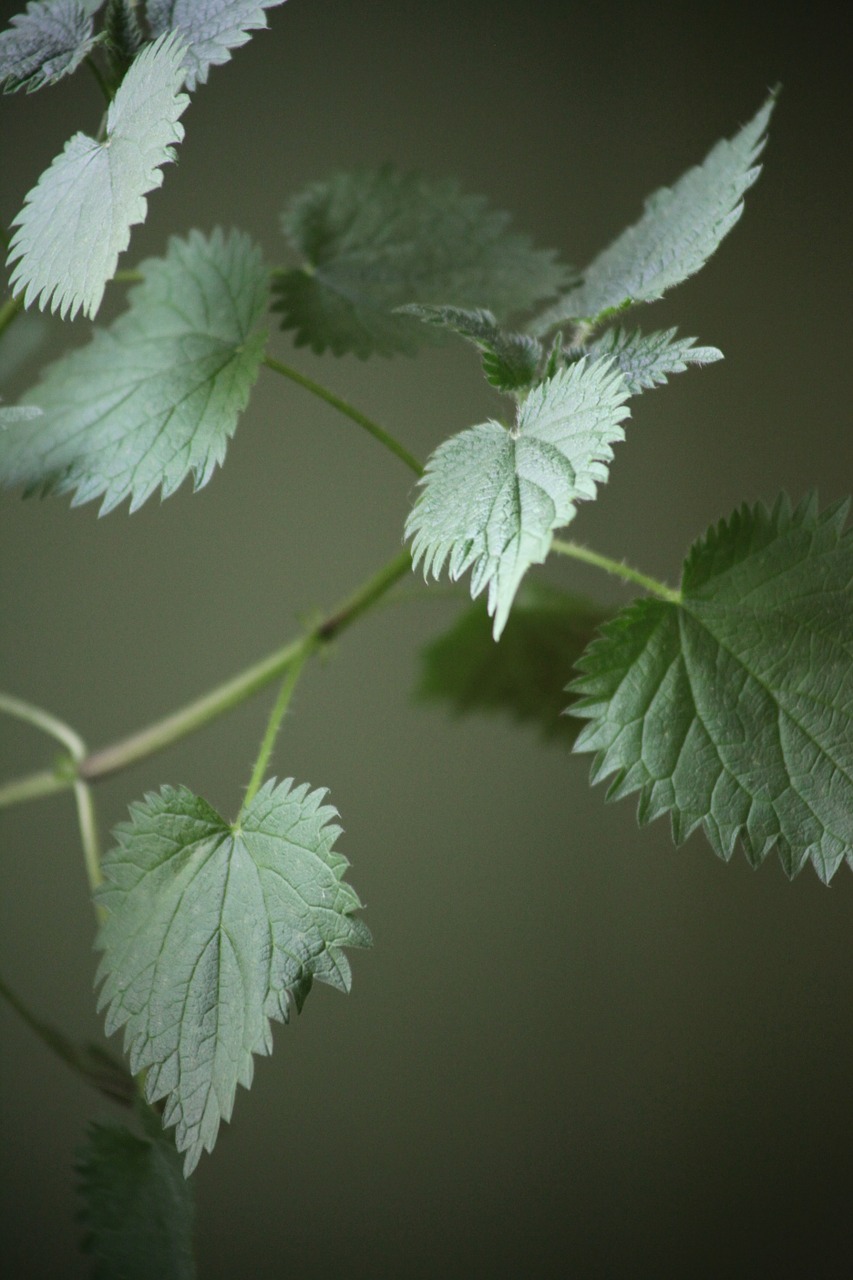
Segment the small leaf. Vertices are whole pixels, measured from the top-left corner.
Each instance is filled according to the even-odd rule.
[[[503,331],[490,311],[410,304],[396,309],[398,314],[406,314],[438,328],[452,331],[472,342],[482,353],[485,378],[500,391],[509,392],[525,389],[538,380],[539,364],[543,357],[543,349],[539,342],[528,335]]]
[[[500,315],[523,310],[558,291],[567,279],[566,269],[555,261],[553,252],[534,249],[528,237],[509,230],[509,215],[490,209],[483,198],[465,195],[451,181],[430,181],[417,174],[403,174],[387,166],[378,170],[342,174],[314,185],[295,198],[283,217],[283,229],[296,250],[307,258],[307,267],[284,272],[276,282],[276,310],[283,312],[282,328],[296,330],[296,345],[310,345],[317,353],[330,349],[337,355],[351,352],[363,358],[371,354],[413,353],[432,332],[409,316],[394,314],[395,309],[410,303],[489,308]]]
[[[208,240],[196,231],[185,240],[171,239],[167,256],[142,263],[144,282],[131,292],[129,310],[107,330],[97,330],[91,343],[50,365],[30,396],[45,412],[37,427],[8,433],[0,441],[0,483],[75,493],[75,505],[103,496],[102,512],[109,511],[128,497],[134,511],[159,487],[166,498],[191,474],[196,490],[204,485],[224,458],[226,446],[245,407],[263,356],[265,334],[255,329],[268,307],[268,277],[259,251],[244,234],[215,232]]]
[[[523,582],[499,645],[493,642],[487,611],[480,603],[466,609],[449,630],[435,640],[423,651],[421,677],[416,694],[422,700],[443,703],[457,714],[502,712],[518,721],[536,725],[544,738],[573,744],[578,731],[578,723],[563,713],[565,676],[590,641],[596,628],[611,615],[607,610],[536,581]]]
[[[248,42],[252,30],[267,28],[266,9],[280,5],[284,0],[148,0],[146,11],[152,35],[156,37],[171,31],[179,32],[185,43],[186,88],[191,91],[199,84],[206,82],[210,67],[226,63],[231,57],[231,50]]]
[[[7,93],[24,87],[29,93],[52,84],[75,71],[94,45],[92,19],[79,0],[35,0],[27,5],[26,12],[13,17],[8,28],[0,33],[0,84]]]
[[[630,414],[624,403],[629,396],[622,377],[608,362],[582,359],[533,390],[518,410],[517,426],[510,432],[493,420],[462,432],[442,444],[430,458],[420,483],[424,488],[408,518],[405,535],[412,538],[413,568],[423,559],[424,574],[438,577],[446,560],[452,581],[472,567],[471,593],[474,598],[488,585],[488,612],[494,616],[494,638],[498,639],[505,625],[515,593],[528,567],[547,558],[553,531],[574,519],[577,501],[595,498],[597,485],[606,482],[613,443],[625,438],[620,423]]]
[[[80,1216],[86,1231],[82,1248],[94,1256],[93,1280],[194,1280],[196,1273],[192,1248],[193,1203],[191,1188],[182,1175],[181,1162],[171,1137],[162,1132],[157,1117],[147,1108],[142,1108],[145,1137],[139,1137],[125,1126],[112,1123],[94,1123],[89,1126],[88,1143],[78,1157],[79,1192],[83,1203]]]
[[[570,319],[598,323],[608,315],[635,303],[653,301],[700,269],[742,215],[744,193],[756,181],[761,169],[755,164],[765,145],[765,133],[775,100],[772,94],[754,117],[733,139],[719,141],[700,166],[689,169],[672,188],[663,188],[648,198],[641,220],[623,233],[586,269],[582,284],[565,295],[530,327],[538,335]]]
[[[138,15],[135,0],[108,0],[104,18],[104,30],[109,58],[117,80],[120,82],[145,44],[145,39]]]
[[[177,36],[169,35],[146,47],[134,61],[108,110],[105,141],[98,142],[82,133],[75,134],[28,194],[23,208],[12,221],[16,229],[8,256],[13,291],[22,292],[27,307],[33,303],[72,318],[80,311],[93,318],[100,305],[107,281],[114,275],[119,256],[129,245],[131,227],[146,220],[148,192],[162,184],[161,166],[175,158],[173,145],[183,139],[183,127],[177,122],[190,100],[181,92],[183,48]]]
[[[666,383],[669,375],[685,371],[690,364],[701,366],[723,359],[722,352],[713,347],[696,347],[694,338],[675,339],[676,328],[643,335],[638,329],[632,332],[617,328],[609,331],[589,346],[589,352],[596,357],[611,357],[623,376],[631,394],[635,395]]]
[[[770,513],[762,506],[742,508],[693,547],[684,566],[681,604],[643,598],[609,622],[578,665],[584,674],[569,687],[580,699],[570,713],[590,720],[578,737],[577,751],[595,752],[592,781],[615,775],[607,798],[620,798],[638,790],[641,823],[670,811],[674,838],[679,845],[700,824],[718,856],[729,859],[738,838],[755,866],[775,847],[790,877],[809,859],[826,882],[844,859],[853,862],[853,534],[842,530],[848,504],[838,504],[820,515],[813,496],[793,510],[783,495]]]
[[[332,849],[341,829],[331,823],[336,810],[321,804],[325,793],[287,782],[265,784],[233,828],[206,803],[183,788],[166,787],[131,808],[131,821],[115,829],[116,847],[103,861],[106,883],[96,898],[108,913],[97,943],[104,953],[98,973],[108,1035],[123,1026],[132,1072],[146,1071],[145,1094],[151,1103],[165,1097],[164,1125],[176,1125],[176,1147],[185,1154],[185,1173],[191,1174],[203,1150],[213,1150],[221,1119],[230,1119],[237,1085],[251,1086],[254,1054],[272,1052],[271,1019],[287,1022],[291,999],[299,1011],[314,979],[347,992],[351,972],[342,948],[370,946],[370,931],[352,915],[361,906],[355,892],[342,880],[348,861]]]

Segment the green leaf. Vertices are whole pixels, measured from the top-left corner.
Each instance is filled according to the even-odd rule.
[[[483,198],[462,194],[453,181],[431,181],[417,174],[403,174],[387,166],[378,170],[341,174],[314,185],[295,198],[283,217],[283,228],[295,249],[307,258],[307,267],[284,272],[276,282],[276,310],[283,312],[282,328],[296,330],[296,345],[310,345],[317,353],[330,349],[337,355],[351,352],[363,358],[371,354],[413,353],[432,331],[409,316],[394,314],[395,309],[410,303],[484,307],[503,315],[527,308],[558,291],[567,279],[566,269],[555,261],[553,252],[534,249],[528,237],[509,230],[509,215],[490,209]]]
[[[728,860],[738,837],[754,866],[775,847],[790,877],[809,859],[826,882],[844,859],[853,861],[853,534],[842,531],[848,503],[837,504],[820,515],[813,495],[793,510],[783,495],[770,513],[762,506],[744,507],[693,547],[684,566],[681,604],[643,598],[616,617],[578,665],[584,674],[569,687],[580,699],[571,712],[590,720],[577,740],[578,751],[595,752],[593,782],[615,774],[608,799],[638,791],[641,823],[670,811],[674,840],[680,844],[700,824],[718,855]]]
[[[27,5],[26,12],[12,17],[8,28],[0,33],[0,84],[7,93],[23,88],[31,92],[56,82],[76,69],[93,47],[93,20],[79,0],[35,0]]]
[[[110,62],[116,79],[120,82],[145,44],[145,39],[139,18],[135,0],[108,0],[104,18],[104,31]]]
[[[34,420],[42,415],[42,410],[34,405],[24,405],[6,406],[0,405],[0,430],[16,425]]]
[[[28,394],[45,412],[35,428],[5,433],[0,440],[0,483],[75,493],[75,505],[103,496],[102,513],[128,498],[133,512],[159,487],[169,497],[190,473],[198,490],[223,460],[228,441],[247,402],[263,356],[265,335],[255,329],[268,307],[268,278],[260,253],[245,234],[216,232],[208,239],[195,230],[186,240],[171,239],[167,256],[142,263],[144,282],[131,292],[129,309],[107,330],[97,330],[91,343],[49,366],[41,382]]]
[[[529,335],[502,331],[491,311],[409,304],[396,309],[398,314],[406,314],[438,328],[454,332],[470,341],[482,352],[485,378],[500,391],[509,392],[525,389],[538,380],[539,366],[544,354],[540,343]]]
[[[471,593],[474,598],[488,585],[488,612],[494,616],[494,636],[497,640],[504,628],[516,590],[529,566],[546,559],[554,530],[573,520],[577,501],[595,498],[597,485],[606,481],[613,443],[625,439],[621,423],[630,413],[623,405],[629,394],[621,376],[608,362],[582,359],[533,390],[518,410],[517,424],[510,432],[493,420],[462,432],[442,444],[429,459],[420,483],[424,488],[408,518],[405,535],[412,538],[413,568],[423,559],[424,574],[438,577],[446,560],[452,581],[472,568]]]
[[[139,1137],[126,1127],[115,1123],[96,1123],[89,1125],[88,1142],[78,1158],[79,1191],[83,1204],[80,1216],[86,1232],[82,1248],[94,1256],[93,1280],[193,1280],[196,1274],[192,1248],[193,1203],[191,1188],[182,1175],[181,1162],[171,1137],[162,1132],[157,1117],[147,1108],[142,1108],[145,1137]]]
[[[596,628],[610,616],[610,612],[539,582],[523,582],[499,645],[494,644],[486,608],[479,604],[466,608],[450,629],[431,643],[423,652],[421,678],[416,693],[421,700],[443,703],[456,714],[504,712],[517,721],[536,725],[544,738],[572,744],[578,732],[578,723],[562,713],[564,706],[563,684],[567,673],[590,641]]]
[[[530,327],[538,335],[570,319],[598,323],[605,317],[634,303],[653,301],[700,269],[742,215],[744,193],[756,181],[761,169],[755,164],[765,145],[765,133],[775,100],[772,94],[754,117],[733,139],[719,141],[702,164],[687,171],[672,188],[662,188],[647,200],[643,216],[588,266],[581,285],[571,290]]]
[[[596,357],[611,357],[622,374],[631,394],[635,395],[667,382],[668,375],[684,371],[692,364],[700,366],[723,359],[722,352],[713,347],[695,347],[693,338],[675,339],[676,328],[645,334],[637,330],[630,332],[617,328],[609,331],[589,346],[589,352]]]
[[[265,10],[281,4],[284,0],[148,0],[146,12],[152,35],[157,36],[170,31],[178,31],[185,42],[186,88],[191,91],[200,83],[205,83],[211,66],[220,65],[230,60],[232,49],[244,45],[250,38],[250,31],[268,27]]]
[[[355,892],[342,880],[348,861],[332,849],[341,829],[332,823],[336,810],[321,804],[325,792],[287,782],[264,784],[235,826],[228,825],[208,804],[185,789],[167,787],[131,807],[131,821],[115,829],[117,847],[104,858],[105,885],[96,896],[108,913],[97,943],[104,953],[97,977],[103,983],[98,1007],[107,1007],[107,1034],[123,1027],[132,1072],[146,1071],[145,1091],[150,1103],[165,1097],[164,1125],[176,1125],[176,1145],[185,1155],[185,1174],[191,1173],[204,1149],[213,1150],[221,1119],[230,1119],[237,1084],[251,1085],[254,1053],[269,1054],[272,1048],[271,1019],[287,1022],[291,999],[299,1011],[314,979],[347,992],[351,974],[343,947],[370,945],[370,931],[352,915],[361,906]]]
[[[27,306],[33,303],[72,318],[80,311],[93,318],[99,308],[107,281],[114,275],[119,255],[129,244],[131,226],[144,221],[147,213],[146,194],[162,184],[161,166],[176,157],[172,146],[183,138],[183,128],[178,122],[190,99],[181,94],[183,47],[178,36],[167,35],[143,50],[132,65],[108,110],[104,141],[97,141],[80,132],[73,136],[26,197],[24,207],[12,221],[16,229],[8,256],[13,291],[22,292]]]

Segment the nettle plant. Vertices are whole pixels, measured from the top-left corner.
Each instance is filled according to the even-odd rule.
[[[73,505],[99,500],[102,513],[212,481],[262,367],[295,382],[365,429],[420,479],[401,550],[344,601],[281,648],[164,719],[92,753],[74,730],[31,703],[3,694],[0,709],[48,732],[64,749],[54,766],[0,786],[2,807],[66,789],[74,794],[98,926],[98,999],[109,1034],[122,1028],[128,1067],[100,1048],[80,1048],[36,1019],[4,985],[3,992],[38,1034],[101,1091],[138,1109],[138,1128],[95,1124],[79,1164],[89,1239],[104,1274],[191,1275],[189,1175],[232,1111],[237,1085],[250,1086],[254,1055],[271,1052],[271,1023],[301,1009],[315,979],[346,992],[351,976],[346,950],[371,944],[337,841],[340,830],[323,790],[269,776],[276,735],[304,665],[414,571],[455,581],[470,571],[470,596],[487,595],[426,652],[423,691],[459,709],[498,707],[575,738],[574,750],[593,754],[592,781],[612,777],[608,799],[638,793],[641,823],[669,812],[676,844],[699,828],[723,860],[740,844],[754,866],[775,849],[790,877],[810,862],[824,882],[853,854],[853,549],[842,503],[821,512],[814,496],[740,508],[694,543],[677,589],[557,535],[605,481],[634,397],[722,354],[675,333],[640,329],[622,313],[655,300],[700,269],[741,216],[745,191],[755,182],[774,95],[737,134],[645,204],[641,218],[578,274],[510,228],[509,218],[454,184],[388,168],[335,175],[292,197],[281,223],[302,265],[272,268],[243,231],[191,231],[130,271],[116,267],[184,133],[181,121],[191,94],[280,0],[35,0],[0,36],[0,77],[7,91],[45,89],[86,63],[107,100],[96,134],[76,133],[27,194],[6,238],[9,294],[0,311],[0,335],[26,307],[96,318],[108,282],[131,286],[123,314],[47,367],[29,392],[0,408],[0,481],[29,493],[70,494]],[[478,423],[444,441],[424,465],[378,423],[269,352],[269,318],[317,353],[394,356],[457,334],[480,353],[484,378],[506,397],[506,420]],[[236,819],[231,822],[186,788],[169,784],[135,802],[101,857],[92,791],[99,779],[165,748],[274,682],[281,682]],[[582,560],[637,586],[643,595],[615,615],[527,577],[550,554]]]

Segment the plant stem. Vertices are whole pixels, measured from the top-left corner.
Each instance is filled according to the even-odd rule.
[[[23,308],[24,303],[22,295],[15,295],[8,298],[4,304],[0,307],[0,335],[2,335]]]
[[[552,543],[552,550],[560,554],[591,564],[627,582],[635,583],[651,593],[668,602],[677,604],[681,602],[681,593],[670,588],[659,581],[634,569],[622,562],[611,559],[573,542],[554,539]]]
[[[67,760],[68,770],[43,770],[9,782],[0,786],[0,810],[13,805],[68,790],[73,784],[73,762]]]
[[[301,653],[293,660],[282,683],[280,691],[270,715],[267,726],[237,820],[237,824],[262,785],[280,728],[305,662],[319,642],[310,637],[303,644]]]
[[[87,783],[78,779],[73,783],[78,816],[78,823],[84,855],[84,862],[90,887],[93,892],[103,881],[97,820],[91,789]],[[95,911],[99,919],[103,919],[105,914],[102,907],[96,902]]]
[[[411,568],[410,552],[406,550],[398,555],[324,619],[299,637],[183,708],[129,737],[89,755],[79,766],[79,776],[91,782],[124,768],[180,740],[238,705],[279,677],[295,662],[301,660],[304,651],[329,642],[370,608]]]
[[[103,94],[107,104],[110,105],[113,100],[113,93],[110,89],[105,78],[93,57],[90,55],[85,58],[86,64],[97,82]]]
[[[74,761],[81,761],[87,755],[87,748],[82,739],[72,728],[48,712],[22,700],[0,693],[0,713],[4,713],[23,720],[53,737],[66,747]]]
[[[291,380],[321,399],[355,422],[381,443],[419,477],[423,474],[423,466],[408,450],[382,427],[353,406],[320,384],[267,354],[263,361],[270,369]]]

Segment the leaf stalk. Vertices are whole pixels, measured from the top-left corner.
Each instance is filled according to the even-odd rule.
[[[592,565],[623,580],[640,586],[647,591],[670,603],[679,604],[682,598],[681,593],[652,577],[632,568],[623,562],[614,560],[572,541],[553,539],[551,549],[557,553]]]

